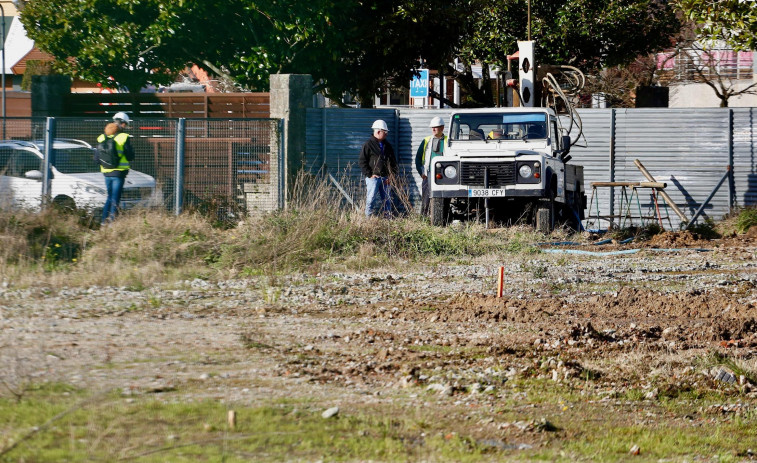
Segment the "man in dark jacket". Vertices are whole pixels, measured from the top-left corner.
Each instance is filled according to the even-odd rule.
[[[365,214],[369,217],[378,211],[387,216],[390,214],[392,206],[390,180],[398,173],[397,162],[393,147],[386,139],[388,128],[384,120],[377,120],[372,124],[373,134],[369,140],[364,143],[359,158],[359,165],[366,182],[367,191]],[[376,204],[380,197],[380,205]]]

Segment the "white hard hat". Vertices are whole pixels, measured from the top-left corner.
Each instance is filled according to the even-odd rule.
[[[429,126],[431,128],[438,127],[442,127],[445,125],[444,120],[440,117],[438,116],[431,119]]]
[[[377,130],[377,129],[387,131],[388,133],[388,127],[385,121],[383,120],[377,120],[372,124],[372,129]]]
[[[131,122],[131,121],[128,115],[124,112],[117,112],[113,117],[114,122],[115,121],[121,121],[127,123],[127,124]]]

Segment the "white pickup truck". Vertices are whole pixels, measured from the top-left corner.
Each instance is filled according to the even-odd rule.
[[[432,225],[444,225],[454,220],[489,220],[490,216],[495,223],[508,224],[527,221],[543,232],[550,232],[558,222],[580,229],[586,206],[583,173],[583,167],[569,164],[570,136],[564,135],[553,109],[515,107],[460,110],[451,115],[448,141],[441,154],[433,157],[430,168],[430,212]],[[437,153],[441,148],[432,146]]]

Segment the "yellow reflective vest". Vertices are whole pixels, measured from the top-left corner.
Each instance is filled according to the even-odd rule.
[[[415,164],[418,174],[422,176],[426,174],[430,169],[430,162],[432,158],[443,154],[444,149],[444,145],[446,145],[448,136],[443,134],[441,151],[438,153],[431,153],[431,140],[433,135],[424,138],[417,151],[416,154]]]
[[[114,136],[117,152],[119,155],[119,164],[117,168],[109,169],[100,166],[101,173],[107,173],[117,171],[125,171],[130,169],[130,163],[125,154],[125,145],[130,136],[128,133],[120,132]],[[102,134],[98,136],[97,141],[99,143],[105,140],[106,134]]]

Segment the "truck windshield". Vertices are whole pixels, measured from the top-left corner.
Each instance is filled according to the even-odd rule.
[[[454,115],[450,135],[450,140],[531,140],[547,138],[547,118],[545,113],[464,113]]]

